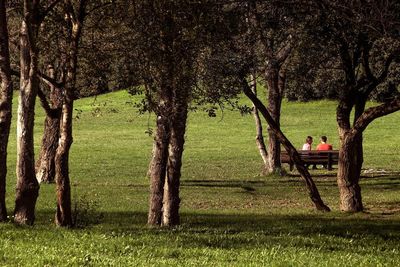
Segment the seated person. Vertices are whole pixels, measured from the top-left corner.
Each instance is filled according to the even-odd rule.
[[[302,148],[302,150],[311,150],[311,145],[313,141],[313,138],[311,136],[307,136],[306,141]]]
[[[327,137],[325,136],[321,136],[320,143],[319,145],[318,143],[316,150],[321,150],[319,151],[326,150],[332,150],[332,145],[330,144],[325,143],[327,142]],[[325,164],[322,166],[325,168],[327,168],[327,165]]]
[[[306,141],[307,142],[303,145],[302,150],[306,150],[308,151],[312,150],[311,144],[312,146],[313,138],[311,136],[307,136]],[[313,169],[317,169],[316,165],[314,163],[313,165]],[[305,167],[308,168],[310,164],[305,164]]]
[[[327,137],[325,136],[321,136],[320,144],[317,145],[316,150],[332,150],[332,145],[330,144],[325,143],[327,142]]]

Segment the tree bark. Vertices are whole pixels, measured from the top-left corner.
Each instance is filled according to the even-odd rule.
[[[46,117],[44,123],[44,131],[42,139],[42,143],[40,152],[38,160],[36,162],[36,176],[40,184],[42,182],[47,183],[53,183],[55,180],[55,156],[58,144],[59,136],[61,108],[61,97],[62,99],[61,91],[53,86],[50,86],[50,109],[46,109]],[[51,66],[49,66],[48,74],[50,78],[55,79],[54,68]]]
[[[167,87],[163,91],[160,102],[156,125],[157,129],[154,141],[153,152],[152,158],[149,169],[150,187],[149,209],[148,218],[148,224],[154,226],[161,225],[163,214],[163,202],[164,188],[168,158],[168,149],[171,132],[170,127],[170,123],[171,91],[171,87]]]
[[[39,83],[37,75],[38,67],[38,54],[36,46],[36,40],[39,24],[34,18],[38,11],[36,4],[34,7],[30,1],[24,0],[24,18],[21,25],[20,34],[20,89],[17,126],[17,176],[16,197],[14,215],[14,221],[19,224],[33,225],[35,217],[35,206],[39,191],[39,186],[35,174],[33,131],[34,125],[34,113],[35,101],[38,90]]]
[[[188,109],[187,98],[187,91],[185,92],[180,92],[180,96],[175,96],[174,114],[172,123],[171,124],[171,136],[169,146],[169,153],[167,167],[166,179],[164,187],[163,212],[163,218],[162,225],[167,226],[180,225],[179,209],[180,205],[180,200],[179,193],[181,172],[183,149],[184,151],[184,138],[186,127]]]
[[[257,107],[253,104],[253,114],[255,122],[256,128],[256,144],[264,164],[263,167],[262,174],[266,174],[268,171],[268,154],[266,146],[264,140],[263,129],[262,124]],[[255,77],[255,75],[251,75],[251,88],[253,93],[257,96],[257,83]]]
[[[57,147],[55,158],[56,173],[57,195],[57,210],[55,218],[55,221],[58,226],[72,226],[71,197],[70,189],[69,166],[69,150],[73,142],[72,137],[72,120],[73,102],[66,98],[63,105],[61,122],[60,129],[60,136],[58,148]]]
[[[330,208],[325,204],[321,198],[317,188],[313,181],[311,176],[301,159],[296,149],[295,148],[282,132],[272,117],[269,113],[267,108],[263,104],[252,92],[249,86],[245,77],[241,77],[242,83],[242,89],[245,94],[253,103],[259,110],[268,124],[271,130],[275,133],[277,138],[283,145],[293,161],[297,169],[302,177],[305,181],[308,189],[310,198],[318,210],[326,211],[330,211]]]
[[[360,159],[360,152],[363,149],[359,147],[362,143],[362,136],[354,136],[348,131],[339,128],[340,143],[337,181],[340,194],[340,210],[348,212],[355,212],[362,211],[363,207],[361,195],[361,190],[359,183],[362,161],[362,153]]]
[[[13,91],[11,77],[10,63],[8,30],[7,25],[5,1],[1,0],[0,3],[0,79],[1,83],[0,88],[0,222],[7,220],[7,212],[5,199],[6,189],[7,163],[7,149],[11,124],[12,110],[12,99]]]
[[[272,61],[268,64],[266,72],[266,78],[268,86],[268,109],[269,113],[276,124],[280,128],[280,115],[282,98],[282,94],[280,90],[280,77],[279,73],[280,67],[278,63],[272,60],[269,61]],[[271,173],[282,174],[282,169],[280,159],[280,154],[281,150],[279,141],[274,130],[269,127],[268,130],[269,137],[268,142],[268,172]]]

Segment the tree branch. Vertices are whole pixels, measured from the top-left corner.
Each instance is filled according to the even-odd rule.
[[[43,73],[39,72],[38,73],[39,78],[43,80],[44,82],[50,86],[52,86],[57,89],[62,90],[63,90],[64,86],[64,83],[60,83],[55,80],[55,79],[50,77]]]
[[[54,0],[43,10],[45,11],[41,12],[40,19],[40,21],[43,21],[48,14],[50,12],[51,12],[58,3],[62,1],[60,0]]]
[[[54,79],[48,76],[47,75],[40,72],[37,72],[39,78],[43,80],[44,82],[50,86],[52,86],[57,89],[62,90],[63,90],[64,86],[64,83],[60,83],[58,82]],[[16,77],[20,78],[20,72],[16,70],[12,69],[10,71],[11,75],[12,75]]]
[[[294,41],[290,34],[288,38],[289,39],[287,43],[280,49],[276,55],[276,60],[278,61],[279,65],[282,65],[286,60],[289,56],[292,50],[293,50],[294,42]]]
[[[400,97],[397,97],[397,98],[389,102],[382,104],[378,106],[372,107],[363,112],[363,114],[358,118],[353,127],[351,131],[352,131],[353,135],[356,135],[364,131],[369,124],[374,120],[378,118],[395,112],[399,110],[400,110]]]
[[[42,90],[42,88],[39,88],[38,92],[38,96],[41,102],[41,105],[44,109],[47,115],[49,115],[52,111],[52,109],[48,101],[46,96]]]

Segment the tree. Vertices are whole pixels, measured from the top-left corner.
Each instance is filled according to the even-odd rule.
[[[193,2],[189,1],[167,1],[145,1],[135,2],[133,9],[133,25],[136,35],[133,46],[140,55],[139,60],[141,73],[140,77],[143,82],[147,98],[148,106],[157,116],[152,159],[149,166],[150,190],[148,225],[157,225],[172,226],[180,223],[179,209],[180,205],[179,192],[184,141],[188,106],[196,80],[195,75],[195,61],[198,49],[203,44],[198,40],[200,20],[205,13],[206,1]]]
[[[338,55],[338,62],[343,74],[342,86],[338,90],[337,122],[338,122],[340,142],[339,167],[337,179],[340,193],[340,210],[351,212],[363,211],[363,206],[359,182],[363,159],[363,132],[373,120],[399,110],[400,106],[400,98],[398,93],[387,99],[383,104],[366,109],[366,103],[370,95],[376,90],[378,86],[386,81],[391,72],[396,71],[392,66],[399,63],[400,45],[400,40],[398,35],[400,18],[400,4],[396,1],[373,2],[355,1],[344,7],[340,1],[322,1],[318,6],[323,24],[322,33],[319,37],[323,36],[333,43]],[[351,124],[351,115],[353,111],[354,118]],[[397,90],[392,90],[395,94]]]
[[[7,149],[10,130],[12,111],[12,100],[13,90],[11,78],[10,58],[8,41],[9,43],[6,10],[6,0],[1,0],[0,3],[0,80],[1,84],[0,91],[0,221],[4,221],[7,220],[7,212],[5,200],[7,168]]]
[[[39,49],[37,45],[37,40],[41,23],[49,12],[58,4],[59,0],[51,1],[48,6],[43,6],[39,0],[35,1],[31,1],[23,0],[23,17],[20,30],[20,88],[18,112],[17,127],[17,181],[14,219],[16,223],[22,224],[33,225],[35,217],[34,215],[36,202],[39,192],[39,185],[37,181],[35,173],[34,152],[33,134],[35,101],[39,86],[38,69]]]
[[[42,64],[48,68],[43,70],[41,75],[42,81],[42,87],[39,92],[39,96],[46,114],[40,154],[36,162],[36,174],[39,182],[54,182],[55,178],[55,163],[54,161],[59,139],[60,121],[63,98],[63,91],[65,91],[66,79],[67,57],[71,50],[71,46],[67,44],[72,38],[66,25],[64,8],[61,7],[45,19],[41,26],[46,34],[42,34],[40,40],[40,45],[44,52],[42,58]],[[117,54],[123,54],[108,48],[110,51],[107,53],[97,48],[93,48],[93,44],[87,43],[88,35],[93,35],[86,29],[89,27],[106,32],[110,35],[113,35],[112,27],[118,25],[98,25],[99,20],[108,22],[113,21],[109,18],[120,15],[112,9],[116,6],[112,1],[99,1],[91,3],[84,4],[89,6],[85,12],[85,30],[86,34],[82,34],[79,38],[79,50],[83,51],[79,56],[79,72],[76,72],[73,93],[73,99],[86,94],[81,87],[86,87],[91,88],[91,84],[86,84],[86,81],[99,80],[96,75],[108,75],[105,71],[95,66],[112,65],[111,61],[104,61],[103,58],[113,58]],[[106,46],[113,47],[117,40],[108,39],[107,41],[103,40],[98,42],[104,50]],[[76,6],[82,5],[75,1],[70,2]],[[88,62],[84,59],[93,54]],[[104,14],[106,7],[111,10]],[[108,86],[103,84],[105,90]],[[82,77],[82,75],[87,75],[87,77]],[[90,73],[88,69],[92,69]]]
[[[66,60],[64,96],[62,106],[62,110],[60,122],[60,136],[55,158],[57,193],[57,209],[55,221],[58,226],[72,226],[71,199],[69,169],[69,151],[72,144],[72,121],[73,105],[75,89],[78,60],[78,54],[79,44],[86,14],[87,0],[77,0],[75,4],[71,1],[66,0],[64,4],[66,21],[64,28],[66,32]]]
[[[286,80],[286,71],[284,65],[287,61],[295,45],[294,38],[297,30],[302,24],[298,21],[296,21],[288,6],[273,1],[257,2],[249,1],[249,25],[255,40],[252,42],[259,48],[254,50],[259,58],[260,70],[264,75],[265,81],[268,88],[268,109],[274,120],[279,126],[280,122],[281,104],[284,95],[284,91]],[[280,143],[274,131],[269,129],[268,132],[268,160],[266,168],[267,173],[276,173],[281,174],[280,149]],[[259,134],[258,140],[262,138]],[[261,144],[264,142],[257,141]]]

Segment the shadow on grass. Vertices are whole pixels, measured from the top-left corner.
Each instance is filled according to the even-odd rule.
[[[181,186],[196,187],[223,188],[241,188],[247,191],[255,191],[257,186],[258,187],[275,186],[281,184],[296,184],[300,185],[304,184],[304,180],[297,174],[290,174],[284,177],[278,177],[275,179],[268,178],[264,181],[256,180],[258,181],[240,180],[187,180],[181,182]],[[362,186],[376,187],[382,189],[394,189],[400,187],[400,175],[385,175],[387,176],[373,177],[362,177],[361,183],[366,183]],[[312,176],[317,183],[326,186],[330,186],[337,187],[336,174],[317,174]]]
[[[288,233],[307,236],[317,234],[322,234],[345,237],[354,235],[383,236],[396,236],[400,239],[400,218],[396,217],[390,219],[372,216],[368,213],[350,214],[341,213],[337,214],[321,215],[312,214],[308,215],[286,215],[268,214],[264,215],[256,214],[195,213],[187,213],[183,212],[181,216],[182,225],[175,230],[191,232],[198,232],[219,231],[227,233],[238,233],[245,232],[252,233],[262,232],[266,234],[283,234]],[[90,228],[96,225],[103,225],[102,229],[109,231],[116,231],[138,229],[146,228],[147,212],[101,212],[101,221],[95,224],[89,225]],[[45,211],[38,211],[38,220],[43,220],[43,218],[51,218],[55,214],[47,210]],[[399,205],[400,202],[389,202],[393,205]],[[93,214],[99,217],[100,212]]]
[[[257,190],[257,187],[274,187],[278,185],[287,185],[291,186],[294,185],[303,186],[305,182],[301,177],[297,176],[289,176],[291,177],[279,178],[275,179],[277,180],[255,181],[227,180],[194,180],[182,181],[181,184],[182,187],[194,187],[217,188],[235,188],[242,189],[247,192],[253,192]],[[321,185],[328,186],[337,187],[336,180],[330,179],[315,179],[316,182]]]
[[[146,225],[147,217],[147,212],[102,212],[102,221],[82,229],[71,229],[73,236],[81,236],[84,232],[85,238],[92,238],[94,243],[99,237],[112,239],[113,244],[121,242],[119,238],[125,239],[124,244],[131,242],[140,246],[152,246],[156,243],[158,247],[163,247],[170,251],[184,248],[217,249],[269,249],[273,247],[303,249],[315,249],[319,251],[339,251],[363,254],[386,251],[391,251],[399,247],[400,241],[400,218],[393,216],[391,220],[373,217],[366,214],[326,214],[297,215],[255,214],[196,213],[186,212],[181,213],[182,225],[172,228],[151,228]],[[47,219],[53,217],[53,211],[37,211],[38,219],[34,228],[14,228],[14,230],[30,233],[46,234],[55,230],[55,226]],[[43,225],[43,220],[48,221]]]

